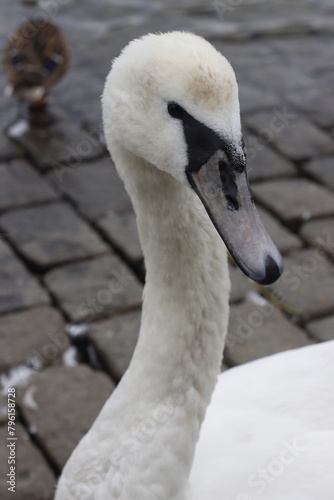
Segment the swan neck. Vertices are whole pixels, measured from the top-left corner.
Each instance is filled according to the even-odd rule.
[[[183,499],[202,422],[214,388],[220,368],[228,318],[228,301],[230,286],[228,274],[226,249],[209,219],[202,205],[193,191],[152,165],[142,162],[128,153],[112,155],[131,198],[137,217],[138,230],[144,254],[147,273],[142,312],[142,321],[138,343],[130,366],[111,401],[122,417],[124,437],[147,425],[152,427],[152,436],[148,430],[137,442],[141,452],[138,467],[138,482],[146,466],[157,483],[167,480],[161,487],[164,492],[160,499]],[[164,461],[158,457],[165,450]],[[154,441],[153,449],[149,444]]]

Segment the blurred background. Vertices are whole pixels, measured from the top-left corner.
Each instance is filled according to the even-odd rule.
[[[7,70],[0,73],[0,369],[1,375],[0,434],[7,436],[7,387],[16,387],[18,448],[17,499],[52,499],[56,479],[73,448],[87,430],[128,366],[138,336],[141,298],[145,274],[132,206],[105,148],[101,124],[100,96],[111,61],[130,40],[152,31],[187,30],[204,36],[232,62],[239,83],[242,121],[247,149],[249,177],[262,218],[285,258],[285,272],[281,280],[270,288],[254,285],[230,262],[232,286],[230,324],[222,370],[277,352],[334,338],[334,66],[334,5],[332,0],[180,0],[176,1],[108,0],[15,0],[1,3],[0,44]],[[24,57],[37,50],[48,52],[45,65],[41,68],[42,82],[59,70],[59,80],[30,105],[22,96],[9,96],[10,67],[21,70]],[[55,48],[50,48],[49,34],[36,49],[36,35],[17,35],[18,26],[29,18],[38,31],[49,22],[62,30],[54,35]],[[0,479],[0,498],[10,498],[4,474]],[[0,447],[1,469],[7,468],[7,449]],[[23,50],[16,42],[24,39]]]

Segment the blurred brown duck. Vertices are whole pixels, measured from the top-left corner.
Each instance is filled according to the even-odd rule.
[[[20,25],[16,32],[11,35],[8,43],[4,51],[3,64],[8,77],[9,83],[6,89],[6,94],[15,96],[20,99],[28,101],[32,107],[44,107],[47,103],[47,93],[49,88],[64,75],[69,65],[70,53],[69,46],[63,34],[59,28],[53,24],[48,22],[38,27],[33,21],[27,20]]]

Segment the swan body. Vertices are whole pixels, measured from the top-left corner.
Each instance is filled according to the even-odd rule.
[[[333,484],[328,473],[332,460],[329,446],[333,431],[333,418],[329,411],[333,401],[331,360],[334,356],[333,343],[279,355],[229,371],[218,377],[227,328],[230,285],[225,243],[244,272],[260,283],[274,282],[282,272],[282,262],[278,250],[267,234],[256,212],[247,182],[241,130],[237,86],[233,70],[225,58],[203,39],[189,33],[173,32],[159,35],[150,35],[131,42],[114,62],[106,83],[102,101],[106,140],[117,169],[133,202],[147,270],[139,340],[129,368],[89,431],[80,442],[65,466],[57,487],[56,500],[83,499],[144,500],[249,500],[256,497],[255,487],[247,483],[248,476],[277,456],[289,461],[293,452],[301,455],[274,481],[267,480],[265,498],[272,500],[280,498],[298,500],[299,484],[305,489],[311,482],[318,495],[303,498],[327,500],[328,486]],[[256,477],[258,490],[265,479]]]
[[[192,500],[213,499],[251,500],[264,498],[270,500],[329,500],[333,498],[334,442],[334,341],[331,341],[270,356],[227,371],[220,375],[203,424],[190,477]]]

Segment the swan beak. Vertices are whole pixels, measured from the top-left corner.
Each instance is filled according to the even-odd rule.
[[[192,187],[200,198],[206,210],[218,232],[235,261],[243,272],[255,282],[265,285],[273,283],[280,277],[283,271],[283,259],[277,247],[266,230],[254,204],[253,195],[248,183],[244,157],[238,162],[229,160],[221,148],[203,165],[197,171],[187,171],[187,177]]]

